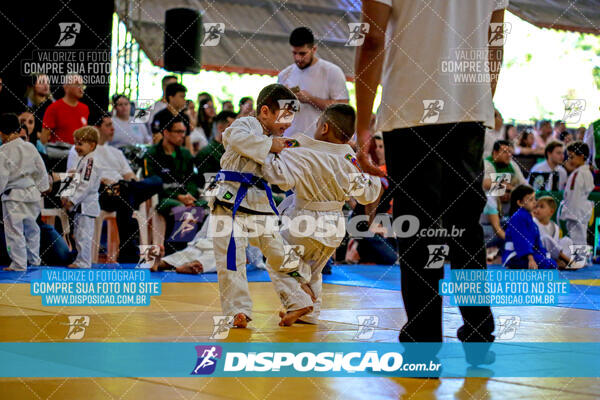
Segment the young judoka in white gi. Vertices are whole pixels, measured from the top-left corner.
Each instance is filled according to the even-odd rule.
[[[572,239],[574,245],[587,245],[587,227],[591,217],[593,209],[593,202],[587,199],[595,186],[592,174],[586,161],[589,156],[589,147],[584,143],[580,141],[570,143],[567,147],[568,159],[576,169],[568,177],[561,208],[560,219],[565,221],[569,237]]]
[[[275,217],[275,206],[272,199],[270,187],[262,177],[261,167],[270,152],[279,153],[291,139],[279,137],[292,124],[285,119],[281,122],[281,105],[298,102],[294,94],[283,85],[271,84],[262,89],[257,99],[256,117],[244,117],[237,120],[222,133],[222,141],[225,151],[220,160],[221,170],[217,175],[217,186],[214,190],[216,194],[210,200],[212,226],[209,232],[213,240],[217,269],[222,310],[224,314],[234,316],[233,326],[244,329],[251,319],[252,303],[249,293],[246,271],[246,250],[248,243],[259,248],[273,269],[279,270],[283,264],[284,256],[283,240],[278,232],[273,228],[252,237],[251,232],[256,232],[253,227],[261,221],[253,217],[262,216],[262,224],[266,223],[265,215]],[[229,221],[229,229],[224,228],[226,221]]]
[[[49,189],[49,179],[42,159],[35,146],[18,137],[21,129],[18,117],[14,114],[1,114],[0,119],[0,134],[2,141],[0,148],[0,188],[6,245],[11,261],[11,265],[3,270],[12,271],[26,271],[28,263],[33,266],[38,266],[41,262],[39,254],[40,240],[40,229],[36,222],[40,212],[41,193]]]
[[[100,184],[100,177],[97,164],[94,163],[94,151],[97,145],[99,133],[95,127],[87,126],[78,129],[73,133],[76,151],[80,158],[74,171],[68,171],[73,180],[61,195],[61,201],[65,209],[74,215],[73,219],[74,223],[73,235],[78,254],[73,264],[68,265],[69,268],[91,268],[92,258],[92,243],[95,221],[100,212],[98,191]]]
[[[305,135],[295,136],[300,147],[283,150],[279,155],[269,155],[263,167],[263,176],[272,184],[277,185],[283,190],[294,190],[293,200],[288,197],[279,207],[286,208],[284,203],[293,204],[282,212],[283,224],[281,234],[287,245],[300,246],[301,260],[311,271],[309,285],[314,298],[300,288],[301,281],[273,269],[269,271],[272,279],[286,312],[280,313],[280,325],[285,326],[291,325],[300,318],[305,322],[316,323],[320,314],[322,285],[322,269],[340,244],[345,234],[345,219],[341,209],[346,201],[353,196],[360,204],[368,204],[377,200],[381,194],[381,178],[364,174],[359,168],[354,151],[347,143],[355,132],[355,112],[351,106],[344,104],[335,104],[328,107],[322,114],[318,121],[314,139]],[[295,223],[284,224],[287,221],[298,221],[307,220],[307,224]],[[314,233],[308,235],[306,230],[315,227]],[[271,269],[268,262],[266,268]]]
[[[552,258],[557,261],[558,268],[575,269],[579,269],[585,266],[585,259],[574,259],[571,252],[572,240],[568,236],[560,237],[560,227],[551,219],[557,208],[557,202],[550,196],[543,196],[538,199],[532,213],[534,217],[534,222],[538,226],[543,246],[549,251]]]

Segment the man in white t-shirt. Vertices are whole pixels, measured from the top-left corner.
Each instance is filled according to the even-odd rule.
[[[460,236],[443,238],[414,236],[399,240],[402,292],[407,318],[399,336],[400,342],[442,342],[442,297],[438,291],[438,282],[444,275],[443,268],[430,268],[430,261],[443,252],[445,258],[451,253],[451,268],[486,269],[486,257],[482,229],[479,220],[487,199],[482,189],[483,169],[482,159],[485,128],[494,128],[494,108],[492,99],[501,65],[504,40],[504,9],[509,1],[479,0],[433,0],[428,2],[393,0],[366,0],[362,2],[363,23],[369,23],[370,30],[365,29],[363,45],[357,47],[355,77],[356,81],[358,158],[364,170],[373,174],[379,173],[367,156],[372,143],[369,122],[378,83],[382,84],[382,100],[378,110],[376,130],[383,131],[387,170],[393,194],[394,218],[411,214],[419,220],[419,229],[437,228],[441,224],[450,232],[453,228],[462,231]],[[493,342],[494,317],[488,305],[459,307],[465,324],[457,330],[457,338],[463,342]],[[489,363],[492,356],[483,345],[482,352],[472,353],[467,346],[467,361],[472,364]]]
[[[545,148],[545,156],[546,160],[533,166],[529,180],[533,185],[532,178],[535,179],[535,173],[544,173],[549,174],[548,179],[544,179],[545,182],[544,189],[551,191],[562,191],[565,187],[567,179],[567,174],[566,169],[561,165],[564,161],[564,147],[562,142],[558,141],[551,141]]]
[[[95,121],[95,126],[99,132],[99,141],[94,153],[94,161],[101,177],[100,195],[99,200],[101,209],[105,211],[116,212],[116,218],[120,241],[118,263],[137,263],[139,259],[139,226],[136,219],[132,215],[134,210],[138,209],[141,203],[162,191],[163,187],[162,179],[157,176],[151,177],[138,181],[127,160],[121,150],[108,144],[113,138],[115,132],[111,116],[104,114]],[[79,161],[79,157],[72,146],[67,162],[67,170],[73,170]]]
[[[293,137],[299,134],[308,133],[312,134],[322,111],[332,104],[339,103],[348,103],[349,95],[346,86],[345,76],[341,68],[332,63],[316,57],[317,47],[314,43],[314,37],[312,31],[305,27],[299,27],[292,32],[289,39],[294,59],[294,63],[282,70],[278,76],[278,83],[285,85],[293,91],[301,103],[299,112],[295,113],[294,119],[291,126],[285,132],[285,137]]]

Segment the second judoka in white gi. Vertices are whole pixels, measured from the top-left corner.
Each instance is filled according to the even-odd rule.
[[[272,184],[277,185],[283,190],[293,190],[295,195],[281,204],[283,221],[291,221],[282,227],[281,234],[287,245],[300,246],[302,262],[311,270],[309,285],[313,293],[313,298],[300,288],[300,282],[286,274],[279,272],[267,264],[272,279],[286,312],[282,312],[280,325],[290,325],[300,318],[306,322],[316,323],[320,314],[322,283],[322,269],[340,244],[345,234],[345,220],[342,210],[345,201],[352,197],[362,204],[372,203],[380,197],[382,185],[380,178],[365,174],[360,170],[353,148],[347,144],[354,132],[355,112],[351,106],[342,104],[328,106],[319,119],[314,139],[305,135],[295,136],[300,147],[287,149],[276,155],[269,155],[263,167],[263,176]],[[317,228],[309,234],[305,229]],[[285,204],[291,203],[291,207],[285,208]]]
[[[86,126],[76,130],[74,134],[75,148],[80,159],[74,171],[70,171],[72,181],[61,195],[61,200],[64,208],[72,214],[74,227],[73,235],[77,251],[77,256],[74,262],[67,267],[73,268],[91,268],[92,260],[92,244],[95,222],[95,218],[100,214],[99,197],[98,192],[100,184],[100,176],[97,165],[94,161],[94,151],[98,142],[98,131],[94,127]]]
[[[41,193],[49,190],[49,179],[42,159],[34,145],[21,139],[19,135],[21,129],[17,115],[11,114],[3,114],[0,118],[0,131],[2,142],[0,149],[0,189],[6,246],[12,263],[4,270],[15,271],[25,271],[28,265],[38,266],[42,262],[39,255],[40,239],[40,229],[36,221],[41,211]]]

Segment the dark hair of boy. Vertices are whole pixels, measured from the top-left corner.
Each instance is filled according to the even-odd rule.
[[[327,123],[337,139],[346,144],[352,137],[355,131],[355,122],[356,116],[354,108],[346,104],[339,103],[331,105],[325,109],[321,117],[320,117],[323,123]]]
[[[222,123],[227,123],[227,119],[229,118],[236,119],[237,115],[235,112],[224,110],[226,111],[222,111],[216,115],[213,122],[217,124]]]
[[[279,100],[297,100],[296,96],[290,89],[283,85],[275,83],[267,86],[262,89],[259,94],[256,102],[256,106],[257,114],[259,114],[262,107],[267,106],[271,112],[277,112],[280,108]]]
[[[569,144],[566,148],[567,152],[571,152],[575,154],[576,155],[582,155],[586,160],[589,156],[589,148],[587,144],[582,142],[583,141],[574,141]]]
[[[10,134],[19,132],[21,128],[21,124],[19,122],[18,116],[13,113],[4,113],[0,115],[0,132],[5,135],[10,135]]]
[[[172,83],[168,85],[167,86],[165,90],[165,96],[168,102],[170,97],[175,95],[180,92],[186,93],[187,92],[187,88],[185,86],[178,83]]]
[[[305,27],[299,27],[294,29],[291,34],[289,38],[289,42],[291,46],[297,47],[301,47],[305,45],[312,47],[315,41],[314,36],[312,32],[309,28]]]
[[[530,186],[525,184],[521,184],[514,188],[511,193],[510,202],[510,208],[509,215],[513,215],[521,207],[517,203],[517,201],[522,201],[528,194],[535,193],[534,189]]]

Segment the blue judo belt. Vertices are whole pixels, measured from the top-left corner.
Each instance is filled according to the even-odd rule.
[[[249,187],[254,186],[259,188],[265,190],[271,207],[277,216],[279,214],[273,200],[271,188],[265,180],[256,176],[251,173],[243,173],[235,171],[220,170],[215,177],[215,182],[220,181],[240,182],[240,186],[237,192],[232,209],[232,219],[234,219],[237,211],[244,198],[246,197]],[[236,249],[233,226],[230,240],[227,251],[227,269],[229,270],[236,271]]]

